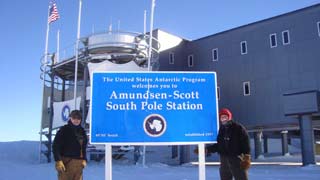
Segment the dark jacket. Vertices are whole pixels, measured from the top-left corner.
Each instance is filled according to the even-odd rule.
[[[243,153],[244,154],[250,154],[250,146],[249,137],[247,132],[245,128],[240,124],[236,122],[232,121],[231,121],[226,125],[221,125],[219,130],[217,139],[217,143],[209,146],[207,147],[207,151],[213,153],[217,152],[221,155],[230,156],[237,156]]]
[[[52,148],[53,148],[53,152],[55,161],[61,160],[61,157],[69,157],[75,159],[82,159],[86,160],[86,148],[88,140],[84,129],[80,126],[74,126],[69,120],[68,124],[60,128],[55,137]]]

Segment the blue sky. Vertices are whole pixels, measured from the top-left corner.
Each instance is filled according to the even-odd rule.
[[[1,86],[0,101],[1,122],[0,129],[0,141],[31,140],[39,140],[42,96],[42,82],[40,78],[40,58],[44,54],[47,17],[49,0],[31,0],[27,1],[15,0],[0,0],[1,29],[0,27],[0,78]],[[320,3],[320,0],[243,0],[239,1],[231,0],[220,1],[216,0],[157,0],[155,9],[154,28],[159,28],[184,38],[192,40],[250,23],[265,19],[316,4]],[[81,28],[81,36],[88,36],[92,31],[99,32],[106,30],[111,22],[116,29],[120,20],[120,30],[143,32],[143,11],[147,9],[149,18],[151,0],[83,0]],[[76,37],[78,9],[79,0],[56,0],[61,19],[50,25],[49,52],[54,52],[56,48],[56,38],[57,30],[60,29],[60,48],[62,49],[75,43]]]

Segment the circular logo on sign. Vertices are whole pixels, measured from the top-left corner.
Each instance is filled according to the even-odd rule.
[[[152,137],[158,137],[162,135],[165,132],[166,128],[166,122],[164,118],[161,115],[157,114],[152,114],[148,116],[145,119],[143,124],[144,130],[146,133],[148,135]]]
[[[66,122],[67,121],[68,121],[70,113],[70,107],[67,105],[66,105],[62,108],[61,117],[62,115],[62,120]]]

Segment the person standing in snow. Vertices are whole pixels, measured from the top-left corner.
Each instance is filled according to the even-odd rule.
[[[248,169],[250,168],[251,164],[250,146],[249,137],[247,132],[245,128],[240,124],[232,120],[232,114],[230,110],[226,108],[220,110],[219,115],[220,127],[217,139],[217,143],[210,145],[206,147],[206,153],[213,153],[218,152],[220,156],[220,176],[221,180],[232,180],[233,178],[236,180],[248,180]],[[198,150],[196,148],[195,153],[198,153]]]
[[[82,117],[80,110],[73,110],[70,114],[68,124],[60,128],[55,137],[53,143],[53,152],[54,158],[56,162],[55,167],[58,173],[58,180],[82,180],[83,169],[86,165],[86,150],[88,139],[85,131],[81,125],[81,121]]]

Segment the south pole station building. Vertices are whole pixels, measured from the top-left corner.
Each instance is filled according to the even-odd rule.
[[[303,165],[316,163],[316,156],[320,151],[320,93],[320,3],[309,7],[225,31],[195,40],[187,40],[159,29],[153,30],[152,35],[153,39],[151,53],[148,53],[150,38],[150,33],[134,33],[114,31],[93,34],[82,38],[76,52],[72,49],[52,53],[48,55],[49,62],[42,63],[41,67],[44,86],[40,139],[41,143],[40,156],[51,162],[51,146],[56,130],[66,123],[67,115],[63,116],[68,103],[70,109],[81,109],[85,120],[83,124],[86,127],[90,126],[89,122],[90,86],[90,73],[94,71],[147,71],[149,57],[153,71],[215,71],[217,75],[217,82],[218,102],[220,108],[227,107],[231,109],[236,120],[246,127],[253,142],[252,151],[252,157],[258,158],[268,154],[268,139],[276,138],[281,140],[281,152],[284,156],[290,154],[289,147],[293,139],[299,139]],[[178,158],[180,163],[189,162],[193,146],[172,146],[172,158]],[[97,147],[91,146],[87,151],[98,152]]]

